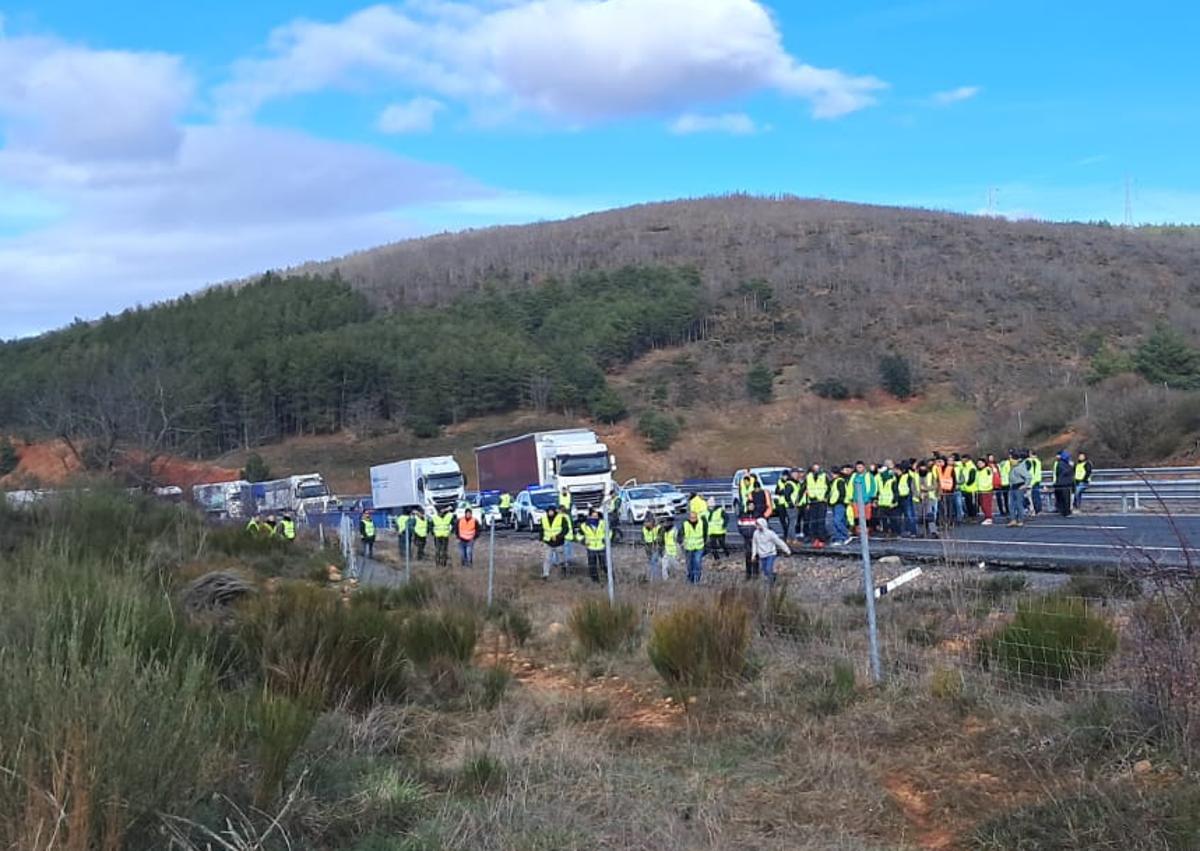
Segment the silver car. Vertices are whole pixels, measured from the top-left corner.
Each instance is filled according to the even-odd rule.
[[[649,514],[661,520],[672,517],[676,513],[672,499],[655,488],[648,486],[635,486],[623,490],[621,496],[620,518],[623,523],[641,524]]]

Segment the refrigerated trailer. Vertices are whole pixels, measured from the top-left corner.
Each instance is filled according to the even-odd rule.
[[[553,487],[558,492],[564,487],[571,493],[573,510],[579,511],[599,506],[614,493],[613,473],[616,468],[615,459],[593,431],[586,429],[569,429],[527,434],[479,447],[475,451],[480,489],[516,493],[531,487]]]
[[[372,503],[375,508],[407,510],[419,506],[428,514],[435,511],[440,514],[447,506],[457,510],[465,495],[465,480],[459,466],[451,455],[404,460],[371,467],[370,472]]]

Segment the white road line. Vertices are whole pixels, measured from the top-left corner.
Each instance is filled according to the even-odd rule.
[[[1048,524],[1034,523],[1034,527],[1040,529],[1077,529],[1081,530],[1085,529],[1090,530],[1123,530],[1129,527],[1124,526],[1113,526],[1074,524]]]
[[[1091,549],[1112,549],[1127,550],[1135,552],[1141,550],[1171,552],[1184,552],[1184,547],[1160,547],[1135,545],[1076,543],[1068,543],[1040,542],[1005,539],[1006,540],[986,540],[958,539],[942,539],[942,544],[966,544],[996,546],[1010,545],[1014,546],[1067,547]],[[1188,550],[1195,549],[1189,545]],[[929,543],[938,543],[931,540]]]

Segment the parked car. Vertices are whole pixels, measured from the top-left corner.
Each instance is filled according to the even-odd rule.
[[[499,523],[501,516],[498,505],[498,497],[487,493],[481,494],[475,491],[467,491],[460,502],[456,514],[461,517],[464,509],[470,508],[474,517],[486,528]]]
[[[644,485],[644,487],[657,489],[660,493],[667,497],[671,504],[675,514],[681,514],[685,513],[687,509],[688,497],[674,484],[663,482],[656,482]]]
[[[533,530],[540,524],[548,508],[558,506],[558,493],[552,488],[546,488],[528,489],[520,492],[514,501],[512,512],[514,528]]]
[[[623,490],[621,495],[620,522],[641,524],[649,513],[659,519],[671,518],[676,513],[672,498],[656,488],[647,486],[635,486]]]

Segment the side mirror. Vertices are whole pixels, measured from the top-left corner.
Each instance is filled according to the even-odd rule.
[[[616,455],[610,454],[609,458],[610,460],[610,465],[611,471],[615,472],[617,468],[617,464],[615,456]]]

